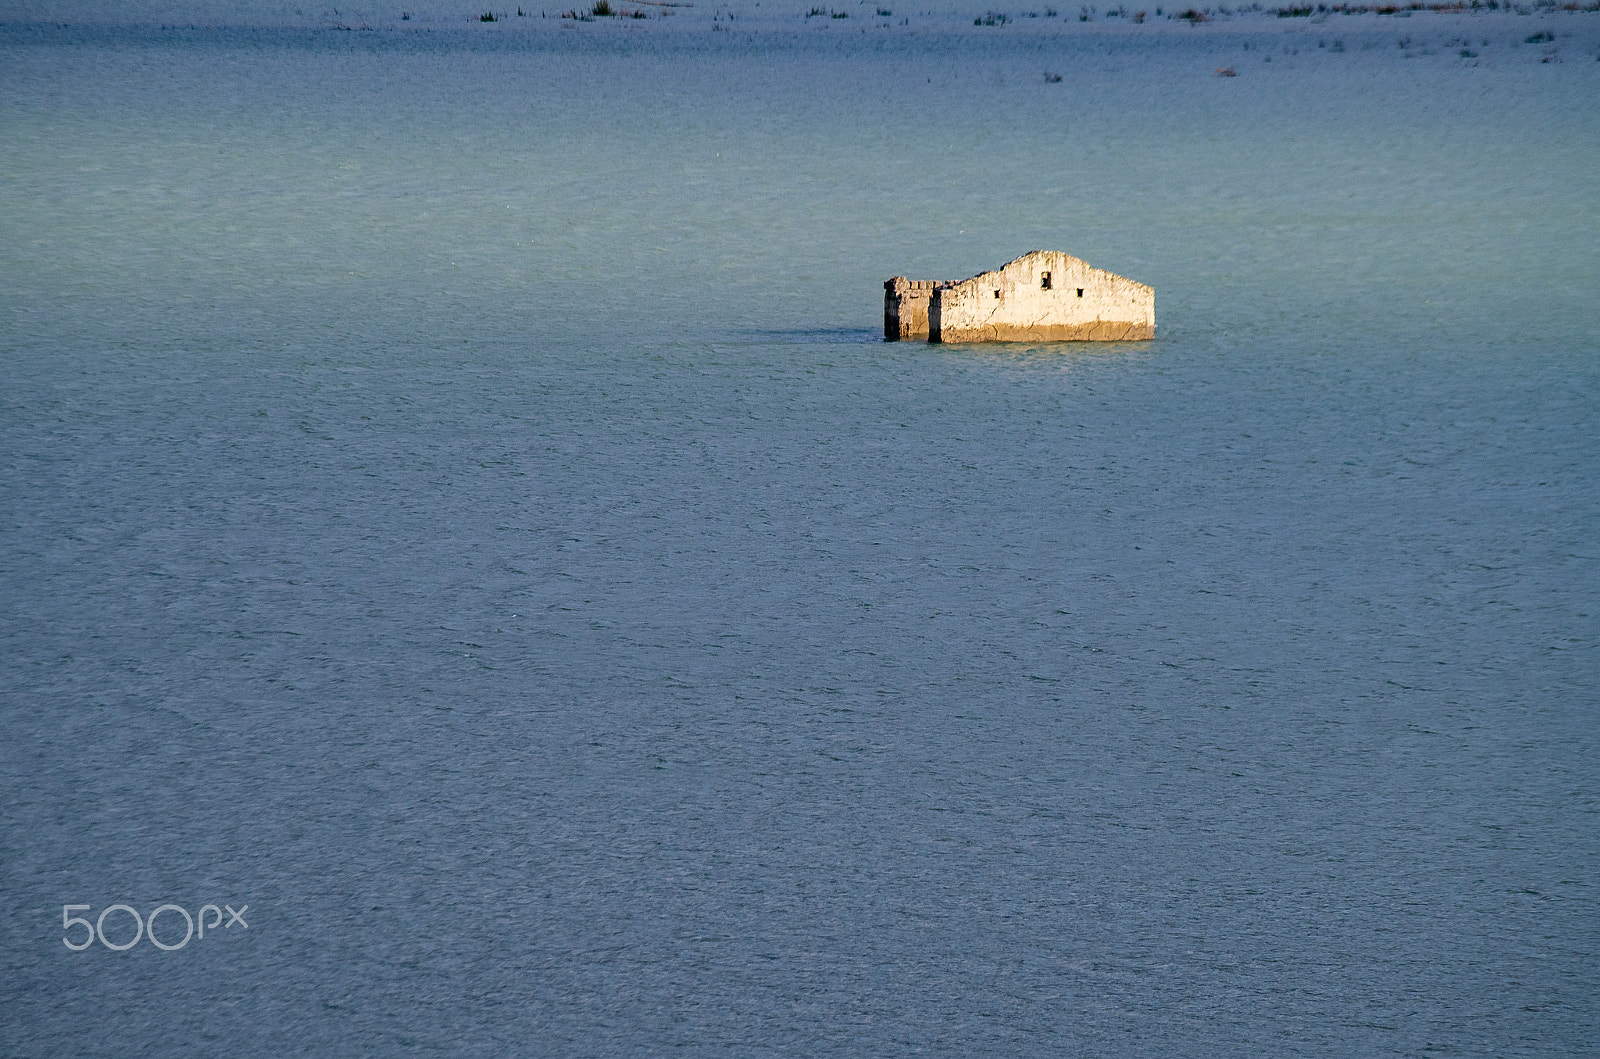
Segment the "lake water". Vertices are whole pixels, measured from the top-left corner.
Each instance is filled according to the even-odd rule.
[[[0,5],[0,1052],[10,1055],[1578,1055],[1600,1039],[1600,13],[1010,18],[929,0],[805,18],[805,4],[646,6],[641,19],[478,21],[481,6]],[[882,280],[965,277],[1035,248],[1063,249],[1156,289],[1158,339],[1115,345],[932,346],[881,342]],[[147,940],[114,952],[62,916],[174,905],[209,928],[163,952]],[[135,936],[128,912],[101,921],[110,944]],[[176,945],[183,918],[161,913],[162,944]]]

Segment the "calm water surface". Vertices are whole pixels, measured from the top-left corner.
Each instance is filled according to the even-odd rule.
[[[0,753],[0,1050],[9,1055],[469,1053],[555,1055],[1581,1055],[1599,1038],[1600,376],[1600,14],[1177,21],[1043,17],[974,28],[975,8],[819,20],[746,4],[622,22],[525,18],[480,25],[444,3],[412,12],[151,7],[148,21],[66,3],[4,7],[0,30]],[[1061,248],[1157,288],[1158,340],[1124,346],[944,347],[877,341],[884,277],[962,278],[1036,247]],[[61,905],[250,909],[176,951],[64,947]]]

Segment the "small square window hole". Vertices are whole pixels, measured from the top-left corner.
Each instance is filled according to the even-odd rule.
[[[1050,272],[1043,272],[1041,276],[1041,289],[1048,290],[1052,289],[1052,280]]]
[[[1076,296],[1081,299],[1084,295],[1084,288],[1076,288]]]

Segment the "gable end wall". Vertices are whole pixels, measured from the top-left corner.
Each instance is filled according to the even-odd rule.
[[[1154,292],[1150,287],[1100,269],[1068,254],[1035,250],[994,271],[983,273],[963,282],[934,288],[928,303],[928,338],[935,342],[1030,341],[1099,341],[1142,340],[1154,338]],[[1044,273],[1050,274],[1050,288],[1041,284]]]

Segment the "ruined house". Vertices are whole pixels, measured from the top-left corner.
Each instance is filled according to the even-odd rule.
[[[995,270],[961,281],[917,281],[897,276],[885,282],[884,330],[886,340],[925,338],[933,342],[1030,341],[1111,341],[1151,339],[1155,334],[1153,288],[1091,266],[1080,259],[1055,251],[1032,251]]]

